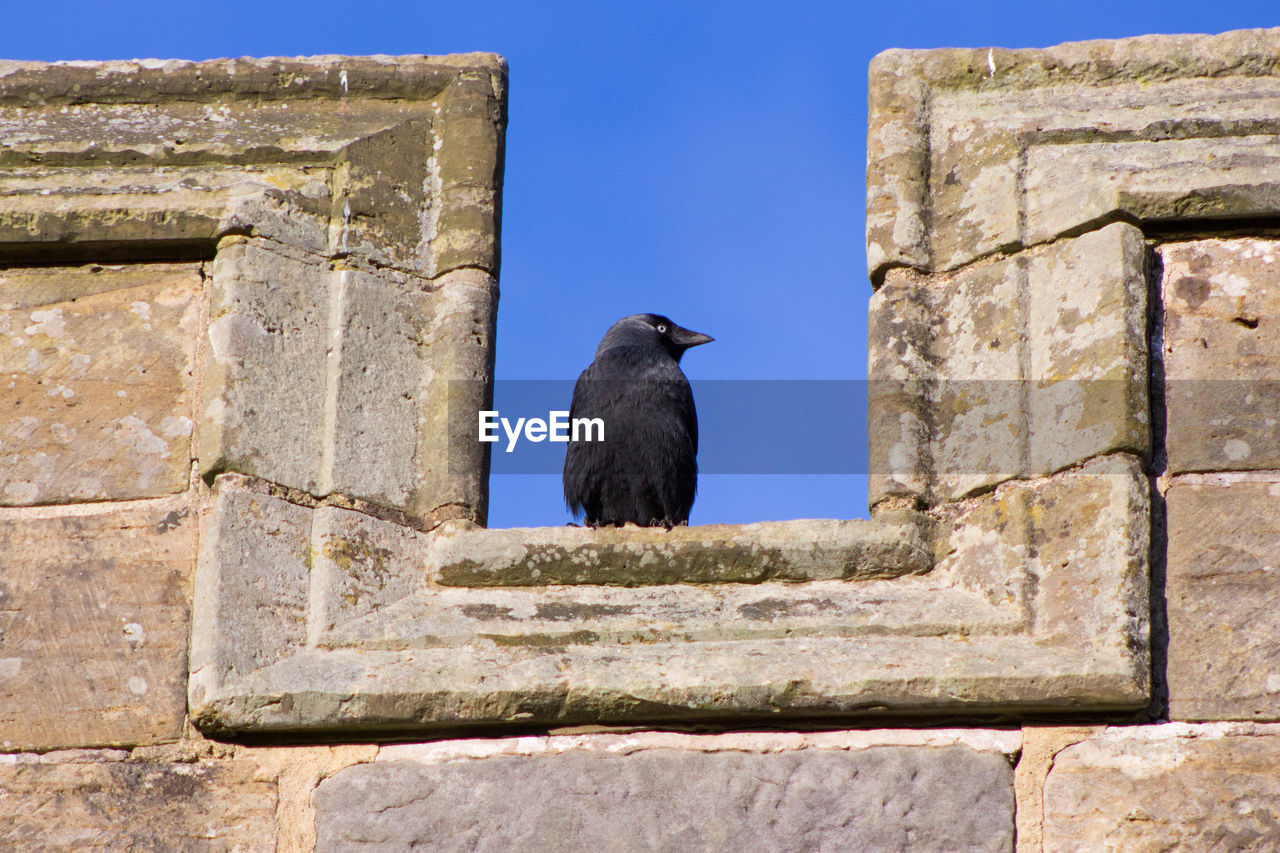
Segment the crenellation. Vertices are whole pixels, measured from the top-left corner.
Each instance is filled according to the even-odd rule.
[[[1280,211],[1273,144],[1280,125],[1280,29],[1203,36],[1155,36],[1026,50],[887,51],[871,62],[867,209],[872,517],[647,529],[485,529],[490,445],[475,441],[476,413],[492,403],[506,104],[506,62],[494,55],[0,64],[0,571],[0,846],[273,850],[450,848],[791,849],[1270,849],[1280,844],[1280,659],[1275,591],[1280,464],[1275,443]]]

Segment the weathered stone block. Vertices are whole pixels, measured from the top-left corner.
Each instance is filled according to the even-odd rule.
[[[1201,240],[1163,245],[1164,357],[1166,392],[1168,465],[1172,472],[1280,468],[1280,241],[1242,238]]]
[[[476,53],[456,56],[334,57],[99,63],[74,67],[6,62],[0,94],[0,136],[11,142],[0,154],[0,241],[37,249],[54,242],[74,252],[83,243],[214,241],[229,234],[263,236],[355,264],[389,266],[428,279],[467,266],[497,275],[506,65],[498,55]]]
[[[249,761],[179,763],[156,763],[114,760],[56,763],[29,756],[6,756],[18,761],[0,761],[0,844],[10,849],[179,850],[276,851],[276,782]]]
[[[423,428],[429,417],[425,410],[445,404],[429,392],[430,376],[439,366],[432,361],[434,309],[432,296],[417,290],[402,277],[345,270],[335,275],[333,300],[336,317],[327,337],[329,342],[326,408],[319,494],[339,493],[385,506],[426,515],[440,498],[427,492],[421,468],[447,454],[447,434],[432,433]]]
[[[1247,128],[1218,138],[1101,142],[1094,144],[1047,144],[1030,147],[1026,155],[1026,244],[1045,242],[1089,222],[1105,221],[1120,211],[1144,221],[1167,219],[1196,219],[1257,216],[1275,212],[1280,183],[1275,177],[1280,157],[1269,134],[1250,136]],[[1280,92],[1263,83],[1259,93],[1270,97],[1271,115],[1280,115]],[[1106,175],[1106,180],[1078,180],[1081,175]],[[1201,125],[1230,126],[1230,119]]]
[[[193,401],[192,377],[202,282],[201,264],[145,264],[19,267],[0,270],[0,381],[6,389],[0,420],[0,505],[23,505],[153,497],[185,490],[192,463]]]
[[[1100,454],[1123,450],[1143,453],[1149,441],[1146,342],[1146,290],[1142,233],[1129,225],[1115,224],[1041,250],[928,278],[895,270],[872,298],[870,375],[871,502],[914,494],[930,502],[953,500],[1011,478],[1044,476]]]
[[[969,49],[921,51],[886,50],[871,62],[868,148],[867,257],[873,281],[897,265],[932,271],[956,268],[1000,251],[1015,251],[1124,217],[1144,221],[1212,217],[1274,215],[1280,207],[1271,129],[1280,113],[1280,94],[1272,64],[1280,38],[1276,30],[1245,30],[1213,36],[1158,36],[1065,44],[1042,50]]]
[[[307,615],[311,643],[320,643],[337,624],[366,617],[382,607],[404,598],[425,582],[424,557],[431,542],[431,537],[418,531],[352,511],[330,507],[320,507],[311,514],[309,538],[310,585]],[[289,560],[297,562],[297,551]]]
[[[166,316],[161,342],[180,342],[189,374],[197,343],[203,341],[202,401],[182,400],[185,420],[198,422],[200,472],[209,479],[224,470],[246,473],[320,497],[333,494],[409,513],[427,527],[448,516],[484,521],[487,447],[451,457],[447,415],[452,381],[465,379],[475,391],[456,403],[487,399],[492,365],[505,104],[505,62],[492,54],[449,57],[339,57],[192,62],[122,62],[77,67],[8,62],[0,84],[0,168],[0,259],[34,264],[141,257],[213,257],[210,328],[195,330],[200,300],[192,298],[187,327]],[[95,448],[76,447],[77,469],[50,450],[88,432],[64,418],[21,410],[0,425],[0,455],[32,450],[0,474],[0,502],[13,503],[142,497],[179,491],[189,475],[191,425],[171,422],[167,431],[130,411],[94,413],[92,428],[131,447],[119,456],[140,470],[126,483]],[[17,388],[21,373],[44,369],[55,378],[84,368],[48,359],[33,362],[24,338],[22,347],[3,347],[0,364]],[[31,417],[57,425],[58,435],[30,437]],[[38,337],[46,326],[14,315],[18,337],[30,326]],[[59,357],[80,359],[82,353],[63,345]],[[47,408],[38,390],[17,389]],[[83,396],[85,389],[64,381],[58,387]],[[50,304],[41,312],[79,311]]]
[[[191,564],[196,542],[196,521],[183,498],[173,498],[121,507],[106,504],[52,509],[0,511],[0,549],[5,569],[0,575],[0,748],[12,750],[154,743],[179,737],[184,716]]]
[[[439,289],[433,294],[433,316],[428,331],[431,340],[441,342],[432,348],[419,430],[425,440],[414,468],[421,478],[420,493],[414,505],[419,516],[461,518],[484,524],[487,508],[490,444],[475,441],[475,413],[488,407],[492,398],[498,285],[496,277],[479,270],[463,269],[441,276]]]
[[[487,447],[475,441],[474,420],[462,425],[450,417],[450,412],[483,410],[490,395],[494,347],[493,314],[497,299],[497,279],[476,269],[443,274],[426,293],[416,289],[414,280],[387,274],[342,273],[336,311],[340,318],[332,332],[330,421],[325,439],[324,476],[320,493],[335,492],[404,511],[431,524],[440,516],[483,521],[487,506]]]
[[[1280,476],[1260,474],[1185,475],[1175,478],[1167,493],[1168,561],[1166,594],[1169,626],[1168,671],[1170,717],[1183,720],[1280,719],[1280,523]]]
[[[200,429],[200,469],[206,477],[229,469],[316,494],[320,492],[325,441],[326,364],[330,357],[329,299],[336,275],[324,260],[262,240],[223,242],[213,263],[213,279]]]
[[[874,747],[847,751],[806,749],[769,754],[650,749],[629,754],[583,753],[438,762],[390,761],[353,766],[323,781],[316,791],[317,851],[407,849],[418,847],[503,851],[521,848],[572,851],[725,850],[762,851],[931,849],[1011,851],[1013,840],[1012,768],[1002,754],[957,747]]]
[[[1054,762],[1057,753],[1066,747],[1085,739],[1100,730],[1100,726],[1089,727],[1041,725],[1024,725],[1021,730],[1021,746],[1015,769],[1016,823],[1017,853],[1043,853],[1043,833],[1044,811],[1043,783]]]
[[[492,366],[492,314],[496,299],[496,282],[487,274],[472,270],[446,274],[425,293],[423,281],[399,273],[336,269],[328,261],[263,240],[224,241],[215,260],[200,437],[201,471],[207,478],[229,469],[323,497],[335,493],[427,518],[439,507],[453,505],[454,516],[483,520],[486,458],[473,435],[451,433],[450,406],[483,408]]]
[[[1110,729],[1057,752],[1044,786],[1043,850],[1048,853],[1086,849],[1138,851],[1195,850],[1271,850],[1280,845],[1280,796],[1275,781],[1280,772],[1280,727],[1245,724],[1172,724]]]
[[[448,272],[470,267],[496,274],[499,263],[498,219],[505,112],[505,66],[478,67],[463,71],[431,112],[353,142],[343,150],[336,170],[333,219],[343,223],[339,238],[340,250],[359,254],[382,266],[390,266],[435,278]]]
[[[239,487],[235,475],[221,477],[201,544],[195,580],[189,690],[195,702],[230,678],[247,675],[280,660],[306,641],[313,509]]]

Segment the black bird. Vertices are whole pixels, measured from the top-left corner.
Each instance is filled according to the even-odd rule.
[[[581,513],[588,527],[633,523],[644,527],[686,525],[696,491],[698,432],[696,411],[691,389],[678,364],[685,349],[713,341],[712,337],[680,327],[662,315],[638,314],[622,318],[605,333],[591,364],[582,373],[575,386],[570,413],[570,420],[600,418],[604,425],[604,441],[570,440],[562,478],[566,502],[575,517]]]

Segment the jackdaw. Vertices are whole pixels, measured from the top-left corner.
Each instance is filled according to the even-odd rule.
[[[696,491],[698,432],[696,412],[691,389],[678,363],[686,349],[713,341],[712,337],[680,327],[662,315],[638,314],[621,318],[605,334],[590,365],[581,373],[574,390],[569,418],[603,420],[604,441],[588,441],[571,434],[563,472],[564,499],[575,517],[582,514],[588,527],[633,523],[644,527],[686,525]]]

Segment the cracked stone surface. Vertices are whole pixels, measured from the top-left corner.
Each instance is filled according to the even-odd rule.
[[[931,503],[955,500],[1010,479],[1043,476],[1117,449],[1143,454],[1149,441],[1146,341],[1147,307],[1143,236],[1136,227],[1120,223],[1039,249],[930,276],[895,269],[871,299],[869,374],[870,502],[913,496]]]

